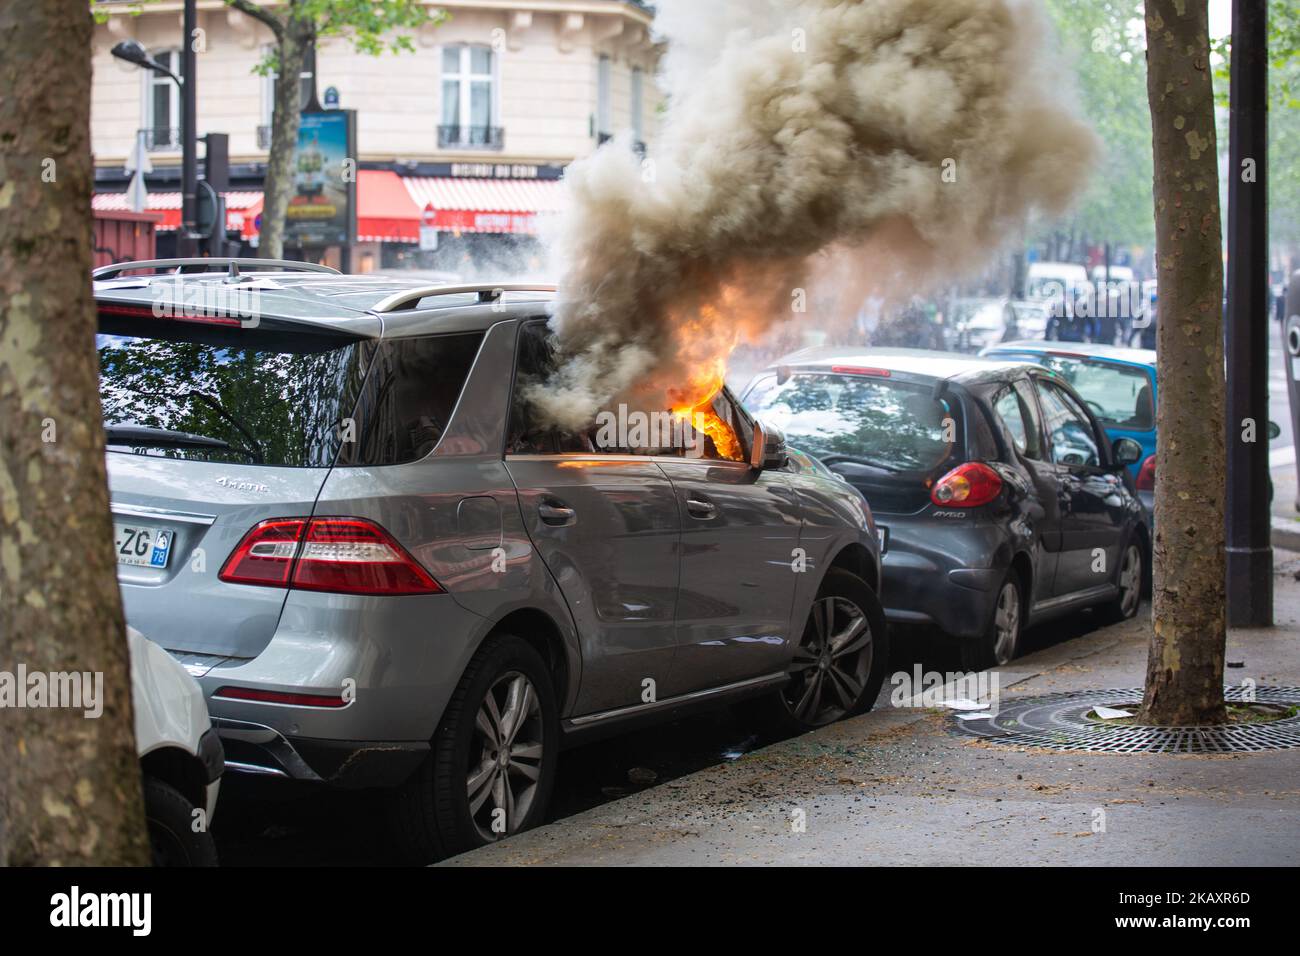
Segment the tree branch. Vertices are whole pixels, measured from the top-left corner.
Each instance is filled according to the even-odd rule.
[[[285,28],[284,23],[272,13],[256,4],[251,0],[223,0],[227,5],[261,22],[272,30],[278,40],[282,39]]]

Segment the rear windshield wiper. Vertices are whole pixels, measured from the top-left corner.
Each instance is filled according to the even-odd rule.
[[[214,450],[232,450],[232,446],[224,440],[191,433],[149,426],[131,425],[110,425],[105,427],[107,443],[143,447],[209,449]],[[242,453],[248,454],[244,449],[234,449]]]
[[[229,443],[223,440],[202,435],[150,426],[132,425],[109,425],[104,428],[108,441],[123,444],[148,445],[158,447],[180,447],[230,449]]]

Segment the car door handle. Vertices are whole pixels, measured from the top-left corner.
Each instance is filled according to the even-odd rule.
[[[572,508],[559,504],[543,503],[538,505],[538,513],[544,523],[553,526],[567,526],[576,523],[576,511]]]
[[[717,513],[717,507],[710,501],[701,497],[691,497],[686,499],[687,511],[692,517],[703,520],[713,519]]]

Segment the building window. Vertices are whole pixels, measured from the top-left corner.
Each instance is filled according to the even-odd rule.
[[[603,143],[613,135],[611,109],[611,62],[609,56],[601,54],[597,63],[597,84],[596,125],[597,141]]]
[[[442,109],[439,130],[439,146],[443,148],[502,148],[501,129],[497,125],[496,90],[496,55],[489,46],[462,44],[442,47]]]
[[[167,75],[144,71],[145,93],[145,128],[143,134],[147,148],[155,150],[174,150],[180,147],[180,95],[178,85]],[[180,60],[179,51],[169,50],[154,54],[160,64],[176,73],[180,72]]]
[[[644,143],[643,104],[643,72],[641,68],[637,67],[631,71],[630,92],[631,126],[634,140],[637,143]]]
[[[262,124],[258,128],[258,148],[269,149],[278,75],[275,71],[270,71],[263,77],[262,98]],[[308,105],[311,93],[312,73],[304,70],[300,75],[299,104],[300,111]],[[268,57],[273,56],[277,49],[273,46],[267,46],[263,51]]]

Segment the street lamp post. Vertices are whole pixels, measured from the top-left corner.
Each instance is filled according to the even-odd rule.
[[[1226,503],[1227,619],[1230,627],[1257,627],[1273,625],[1272,550],[1270,545],[1268,423],[1268,333],[1269,327],[1267,254],[1267,8],[1266,0],[1233,0],[1229,122],[1227,308],[1227,499]],[[1254,441],[1243,440],[1247,419],[1254,422]]]
[[[181,72],[179,76],[154,59],[138,41],[132,39],[119,42],[110,50],[113,56],[135,65],[169,77],[179,88],[181,100],[182,164],[182,223],[177,242],[177,254],[182,257],[196,256],[198,249],[197,218],[197,146],[196,123],[196,61],[194,45],[197,23],[196,0],[185,0],[183,16],[184,40],[181,51]]]
[[[181,52],[182,142],[182,227],[178,244],[178,254],[183,257],[192,257],[198,252],[197,214],[196,59],[194,46],[197,23],[196,0],[185,0],[183,18],[184,41]]]

